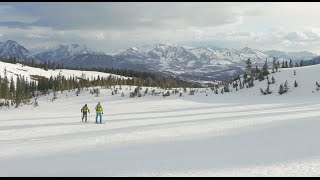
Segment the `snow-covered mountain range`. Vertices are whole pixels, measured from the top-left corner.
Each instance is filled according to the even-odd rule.
[[[243,73],[244,65],[244,61],[250,58],[255,65],[262,66],[266,59],[267,59],[270,64],[275,56],[279,61],[286,60],[300,61],[301,59],[308,60],[317,56],[316,54],[304,51],[300,52],[294,52],[290,53],[277,51],[269,51],[265,52],[260,50],[247,47],[239,50],[233,49],[213,49],[206,47],[192,47],[176,46],[168,44],[156,44],[146,45],[139,47],[133,47],[119,53],[114,56],[132,62],[140,62],[148,65],[151,69],[160,71],[160,72],[187,78],[207,80],[213,79],[220,80],[234,75]]]
[[[295,52],[286,52],[274,50],[269,50],[271,51],[265,51],[264,53],[270,57],[274,57],[286,60],[287,59],[292,59],[294,61],[299,61],[303,59],[304,60],[309,60],[319,55],[307,51]]]
[[[47,50],[36,55],[36,57],[37,59],[45,61],[46,60],[56,61],[60,61],[64,59],[69,58],[73,56],[85,54],[96,55],[103,55],[105,54],[101,51],[95,50],[89,48],[84,45],[72,44],[68,45],[60,45],[56,47],[53,47]]]
[[[26,48],[20,45],[16,42],[11,40],[8,40],[4,42],[0,42],[0,57],[8,58],[11,57],[16,57],[17,59],[21,59],[26,60],[35,59],[35,56],[29,52]]]
[[[243,72],[244,66],[244,61],[250,58],[254,64],[260,66],[264,63],[266,58],[270,64],[275,56],[279,61],[292,59],[294,61],[309,60],[318,56],[313,53],[305,51],[297,52],[286,52],[273,50],[267,51],[263,51],[247,47],[240,49],[228,49],[201,47],[191,47],[172,45],[168,43],[164,44],[160,43],[145,45],[138,47],[134,47],[109,55],[99,50],[91,49],[84,45],[73,44],[67,45],[61,45],[54,47],[47,48],[43,50],[37,50],[39,53],[35,55],[31,54],[28,50],[14,41],[9,40],[0,44],[0,57],[8,57],[13,56],[24,60],[35,59],[41,61],[51,61],[63,64],[69,66],[102,67],[138,70],[156,72],[169,75],[177,76],[188,79],[197,80],[222,80]]]

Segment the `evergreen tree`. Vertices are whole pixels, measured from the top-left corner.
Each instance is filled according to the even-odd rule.
[[[280,84],[278,93],[281,95],[284,93],[284,89],[282,84]]]
[[[271,94],[272,92],[270,90],[270,85],[268,84],[266,91],[267,94]]]
[[[26,98],[27,100],[26,89],[26,84],[25,80],[23,76],[20,76],[20,86],[21,90],[20,94],[21,102],[25,103]]]
[[[304,66],[304,64],[303,60],[301,60],[300,65],[300,67]]]
[[[291,69],[293,66],[293,64],[292,59],[290,59],[289,66]]]
[[[248,75],[246,74],[248,73],[244,73],[243,78],[244,80],[242,81],[247,82]]]
[[[4,98],[3,97],[2,95],[4,94],[2,92],[3,88],[3,81],[1,75],[0,76],[0,99]]]
[[[250,77],[251,77],[252,65],[252,61],[251,63],[250,57],[249,59],[245,61],[246,67],[246,74]]]
[[[298,84],[295,80],[294,87],[298,87]]]
[[[3,99],[5,99],[6,102],[8,99],[11,99],[10,94],[9,87],[9,83],[6,73],[3,74],[5,75],[2,83],[2,89],[1,91],[2,95],[1,95]]]
[[[230,92],[229,88],[229,84],[227,83],[225,84],[224,85],[224,92]]]
[[[55,99],[59,99],[57,97],[57,93],[55,87],[53,90],[53,97],[52,101],[54,101]]]
[[[254,82],[252,78],[251,78],[248,83],[247,89],[248,88],[250,88],[254,86]]]
[[[34,67],[35,65],[35,61],[36,60],[32,59],[31,67]]]
[[[48,65],[46,60],[43,65],[43,69],[47,71],[48,71]]]
[[[258,77],[259,81],[261,81],[265,80],[263,73],[263,72],[264,71],[260,72]]]
[[[256,64],[255,74],[259,74],[260,72],[260,70]]]
[[[285,94],[286,93],[287,93],[289,89],[288,82],[286,81],[283,88]]]
[[[273,64],[272,62],[273,66],[273,72],[274,74],[276,69],[277,71],[277,66],[276,68],[277,65],[275,56],[274,58],[273,56]]]
[[[266,60],[263,66],[263,76],[265,76],[269,74],[268,67],[267,60]]]
[[[260,91],[262,95],[266,95],[266,94],[262,89],[261,87],[260,90]]]
[[[21,105],[22,93],[22,89],[21,85],[22,85],[19,77],[17,75],[16,85],[16,89],[15,100],[16,108],[19,107],[20,103]]]
[[[272,75],[272,79],[270,80],[272,80],[272,84],[276,83],[275,82],[275,79]]]

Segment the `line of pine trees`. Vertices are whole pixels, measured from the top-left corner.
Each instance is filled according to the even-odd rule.
[[[190,87],[196,88],[201,86],[196,83],[190,82],[171,77],[166,77],[155,74],[143,72],[139,72],[130,70],[124,70],[96,68],[84,68],[80,70],[93,71],[98,71],[130,77],[126,79],[110,75],[107,77],[102,77],[98,76],[89,78],[83,73],[81,77],[66,77],[60,74],[57,76],[48,78],[36,75],[31,75],[28,82],[25,77],[17,75],[14,82],[14,77],[10,76],[10,81],[8,78],[6,68],[3,73],[4,76],[0,76],[0,106],[13,106],[17,107],[21,104],[25,104],[29,103],[31,98],[50,93],[60,91],[63,93],[63,91],[68,90],[68,91],[77,89],[77,92],[80,92],[80,89],[98,86],[110,87],[116,85],[143,86],[166,88],[176,88],[181,87],[185,88]],[[15,59],[17,58],[10,58],[8,59],[0,59],[1,61],[14,64],[18,63],[21,64],[38,68],[42,68],[46,70],[50,69],[55,70],[62,67],[58,64],[53,68],[54,64],[46,64],[48,63],[38,64],[33,61],[29,62],[20,62]],[[78,69],[74,68],[72,69],[76,70]]]
[[[87,87],[104,86],[109,87],[117,85],[141,86],[159,87],[164,88],[190,87],[190,83],[184,81],[180,82],[176,80],[172,79],[165,79],[162,81],[156,82],[158,81],[151,81],[147,79],[146,80],[139,78],[127,78],[127,79],[115,77],[110,75],[107,77],[102,77],[98,76],[91,79],[83,77],[67,77],[60,75],[55,77],[51,76],[50,78],[41,77],[37,77],[37,83],[38,81],[37,89],[42,93],[49,93],[50,90],[57,91],[62,91],[67,90],[89,88]]]
[[[31,80],[28,81],[24,76],[16,76],[15,82],[12,75],[9,81],[6,70],[4,70],[4,77],[0,76],[0,107],[5,106],[12,106],[19,107],[20,104],[25,104],[29,103],[31,98],[39,96],[48,94],[52,91],[55,95],[57,91],[62,91],[60,92],[66,91],[77,90],[79,92],[85,88],[94,87],[94,86],[109,87],[117,85],[142,86],[152,85],[150,87],[158,87],[153,85],[157,84],[154,82],[149,82],[145,80],[138,78],[118,78],[114,76],[102,77],[99,76],[90,80],[88,78],[74,77],[67,77],[60,75],[53,77],[48,78],[41,76],[31,76]],[[159,84],[164,87],[169,87],[178,88],[178,83],[173,80],[171,81],[167,80]],[[182,82],[180,87],[188,87],[189,84],[182,84],[186,82]]]
[[[37,88],[37,84],[34,80],[30,81],[26,80],[26,78],[20,75],[21,76],[16,76],[16,80],[15,82],[12,76],[9,81],[6,70],[4,70],[4,77],[0,76],[0,99],[1,99],[0,103],[0,107],[5,106],[10,107],[8,106],[13,106],[18,107],[21,103],[25,104],[29,102],[32,97],[35,97]]]

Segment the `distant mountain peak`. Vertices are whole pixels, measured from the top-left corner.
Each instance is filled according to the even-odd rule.
[[[15,41],[11,40],[7,40],[5,41],[0,43],[0,57],[8,58],[10,57],[14,57],[19,59],[20,60],[26,60],[35,59],[35,58],[26,48],[19,44]]]
[[[15,41],[11,40],[7,40],[2,43],[4,43],[15,44],[19,44]]]
[[[247,46],[241,49],[242,50],[253,50]]]
[[[62,45],[59,45],[53,48],[48,49],[48,50],[43,52],[36,55],[37,58],[41,60],[49,60],[59,61],[66,58],[70,58],[73,56],[85,54],[90,55],[105,55],[105,53],[101,51],[88,48],[86,45],[74,44],[66,44]]]
[[[240,50],[240,51],[249,52],[260,51],[255,49],[254,49],[247,46],[241,49]]]
[[[131,47],[130,50],[138,51],[138,48],[136,47]]]

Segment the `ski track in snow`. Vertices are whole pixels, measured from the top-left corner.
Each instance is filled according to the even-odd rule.
[[[208,89],[208,97],[203,93],[198,93],[192,96],[186,94],[182,97],[175,95],[165,98],[161,96],[147,96],[139,98],[128,98],[129,91],[124,91],[127,96],[122,98],[119,94],[112,96],[110,89],[101,89],[101,97],[95,97],[86,91],[76,97],[74,91],[59,93],[57,101],[51,102],[52,94],[38,98],[39,107],[23,106],[19,108],[1,109],[2,115],[0,119],[0,176],[320,176],[320,143],[319,139],[320,117],[320,92],[310,93],[315,87],[314,81],[319,75],[320,66],[297,69],[297,77],[291,76],[293,69],[284,70],[280,73],[273,74],[276,80],[281,82],[287,79],[291,84],[296,78],[300,86],[296,89],[291,88],[289,93],[281,96],[276,93],[276,86],[269,86],[274,93],[270,95],[263,96],[259,94],[259,88],[267,82],[256,82],[254,88],[235,92],[216,95]],[[103,121],[106,123],[101,125],[93,123],[95,118],[94,107],[97,102],[101,102],[104,109]],[[88,118],[90,123],[80,123],[81,119],[80,108],[87,103],[91,113]],[[302,81],[306,76],[311,77],[310,81]],[[126,89],[126,85],[121,88]]]

